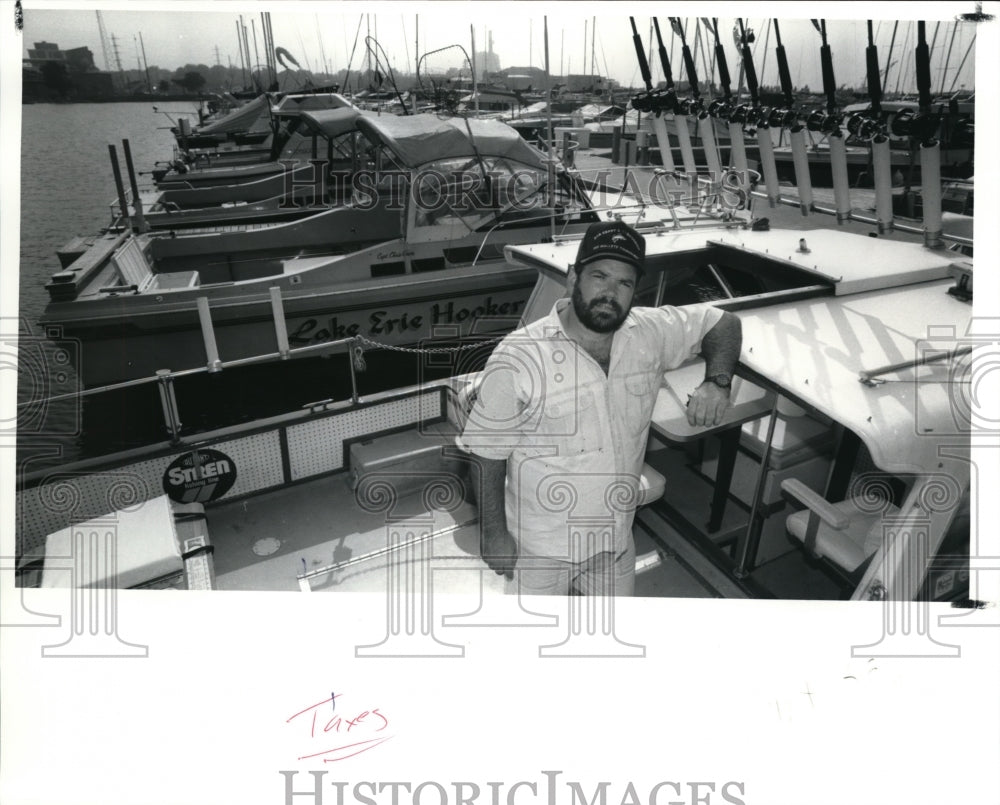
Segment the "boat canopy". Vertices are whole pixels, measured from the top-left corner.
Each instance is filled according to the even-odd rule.
[[[359,117],[356,125],[371,141],[383,144],[395,154],[406,167],[414,168],[442,158],[480,155],[484,157],[506,157],[536,168],[544,169],[545,165],[542,154],[530,145],[513,129],[501,122],[459,118],[442,119],[434,115],[384,116],[376,117]]]
[[[307,110],[334,109],[352,106],[351,102],[338,93],[317,93],[311,94],[285,95],[272,109],[272,113],[279,116],[296,116]]]
[[[245,131],[266,111],[268,102],[266,96],[262,95],[237,108],[215,121],[200,127],[197,131],[198,135],[207,134],[218,134]]]
[[[303,121],[313,130],[331,139],[342,135],[356,129],[356,121],[361,115],[361,110],[354,107],[343,107],[345,108],[327,109],[303,112],[301,116]]]

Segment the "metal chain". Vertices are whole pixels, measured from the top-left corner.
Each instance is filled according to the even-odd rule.
[[[492,338],[452,347],[407,347],[382,343],[364,336],[353,336],[356,342],[352,350],[352,360],[357,371],[364,371],[366,367],[363,355],[362,343],[371,348],[382,349],[402,353],[426,355],[427,354],[452,354],[479,348],[485,345],[495,344],[504,339],[503,335]]]

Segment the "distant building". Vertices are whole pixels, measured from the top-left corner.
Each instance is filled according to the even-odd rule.
[[[23,100],[27,102],[59,100],[97,100],[114,96],[115,89],[111,73],[99,71],[96,67],[92,51],[85,46],[62,51],[56,43],[34,42],[34,48],[28,49],[28,57],[22,60],[22,74]]]
[[[500,63],[499,56],[491,50],[483,52],[476,52],[474,60],[477,75],[482,75],[487,72],[493,74],[500,71]]]

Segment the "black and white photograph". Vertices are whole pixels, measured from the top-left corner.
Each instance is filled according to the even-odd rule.
[[[1000,802],[1000,560],[994,493],[1000,484],[1000,284],[994,270],[996,200],[973,185],[993,186],[1000,58],[999,3],[836,3],[126,2],[1,1],[0,316],[0,795],[5,803],[133,805],[213,802],[288,805],[741,805]]]

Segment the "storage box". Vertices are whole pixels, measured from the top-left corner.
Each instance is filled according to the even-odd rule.
[[[422,490],[428,482],[446,475],[462,478],[466,469],[455,448],[454,428],[445,421],[419,429],[410,429],[350,445],[351,485],[355,490],[367,476],[376,475],[391,484],[397,496]]]

